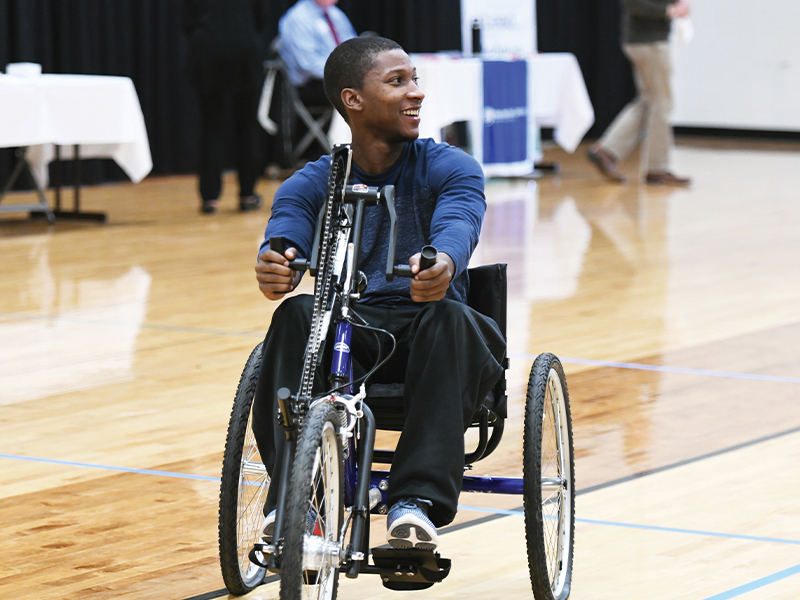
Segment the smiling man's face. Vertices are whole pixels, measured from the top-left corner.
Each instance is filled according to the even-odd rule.
[[[420,109],[424,96],[417,83],[416,71],[408,55],[404,51],[397,49],[384,52],[378,55],[372,69],[365,74],[363,86],[359,91],[363,99],[363,117],[365,122],[379,129],[391,141],[414,141],[419,135]]]

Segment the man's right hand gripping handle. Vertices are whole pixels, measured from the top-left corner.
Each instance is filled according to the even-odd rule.
[[[255,270],[259,288],[266,298],[273,300],[279,300],[294,289],[299,282],[301,274],[298,270],[304,270],[304,266],[298,263],[306,263],[296,259],[297,253],[296,249],[292,247],[287,248],[286,238],[277,237],[269,239],[269,246],[259,255]]]

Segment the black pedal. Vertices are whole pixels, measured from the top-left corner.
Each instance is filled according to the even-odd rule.
[[[449,574],[451,566],[451,559],[443,558],[436,552],[422,550],[404,550],[380,548],[373,548],[372,553],[374,563],[379,571],[384,586],[389,589],[401,591],[408,591],[425,589],[444,579]]]
[[[267,550],[267,545],[262,543],[256,543],[248,554],[248,557],[252,563],[257,565],[262,568],[268,568],[267,562],[269,562],[267,558],[271,555]]]

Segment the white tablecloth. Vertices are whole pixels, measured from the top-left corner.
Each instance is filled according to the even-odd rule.
[[[588,130],[594,123],[594,112],[577,59],[571,53],[544,53],[528,59],[529,87],[529,102],[532,106],[532,112],[539,127],[553,127],[554,139],[564,150],[573,153]]]
[[[47,164],[55,158],[55,145],[64,146],[61,150],[61,159],[72,158],[72,145],[80,145],[80,158],[113,158],[134,183],[140,181],[152,170],[152,160],[144,120],[136,91],[130,77],[44,74],[39,76],[23,77],[0,74],[0,147],[28,147],[27,157],[38,183],[43,187],[48,183]]]
[[[546,53],[525,57],[528,67],[528,108],[535,125],[530,131],[529,154],[533,161],[542,158],[538,143],[539,127],[553,127],[555,141],[568,152],[573,152],[594,122],[594,113],[577,60],[570,53]],[[483,64],[481,58],[467,58],[453,54],[411,55],[419,77],[419,84],[425,95],[421,114],[420,137],[441,141],[441,128],[456,121],[467,121],[470,125],[473,153],[481,162],[483,145]],[[329,133],[332,143],[346,143],[350,141],[350,131],[343,119],[336,118]],[[530,171],[531,164],[520,167]]]

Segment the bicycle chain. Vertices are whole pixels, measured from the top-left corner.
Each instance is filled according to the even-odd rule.
[[[329,297],[333,275],[333,266],[332,262],[336,254],[330,252],[331,230],[334,210],[337,178],[343,167],[342,161],[336,156],[331,166],[331,171],[328,182],[324,228],[321,237],[321,245],[318,260],[318,270],[315,285],[315,302],[312,315],[312,326],[304,360],[303,372],[299,395],[300,405],[299,417],[302,425],[302,420],[311,400],[315,373],[317,365],[323,337],[324,317]]]

